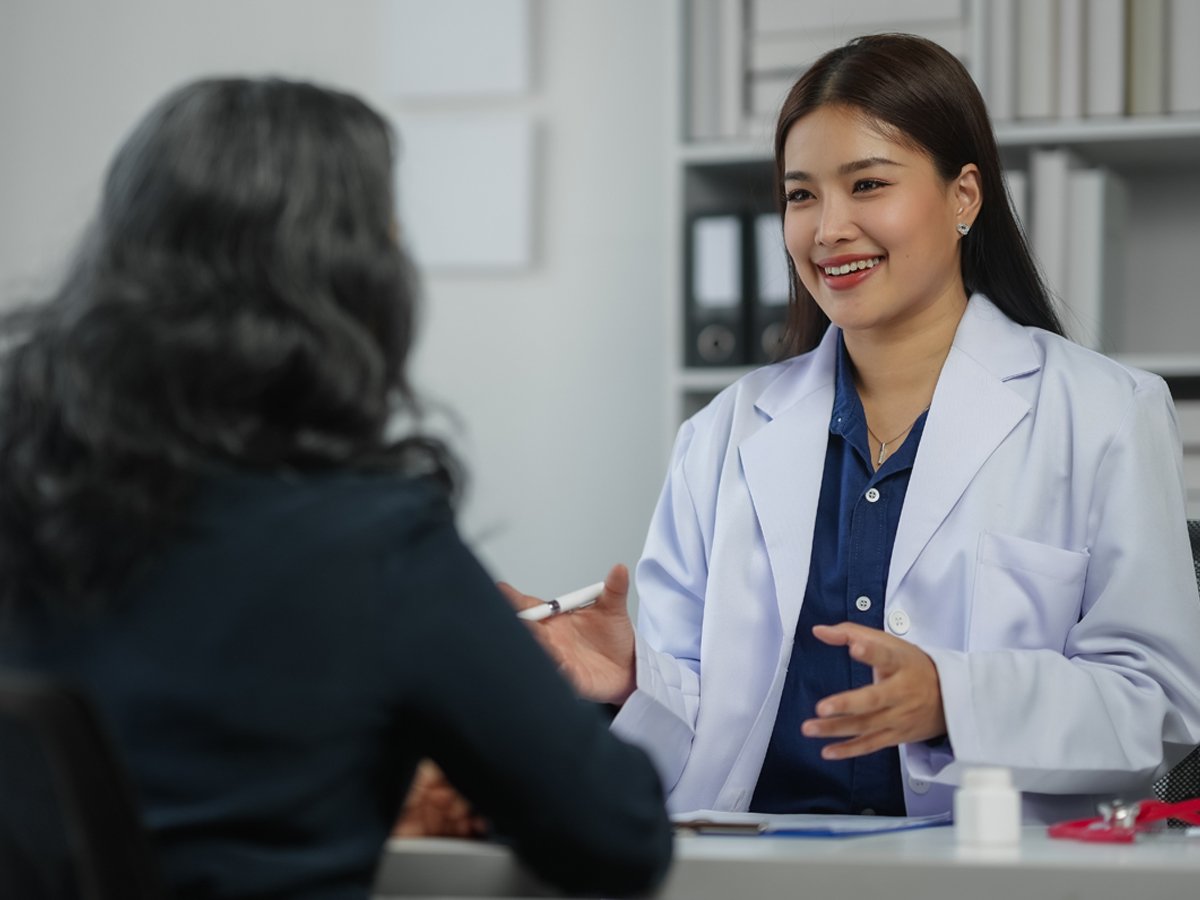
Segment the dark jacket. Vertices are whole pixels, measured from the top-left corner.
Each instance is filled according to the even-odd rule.
[[[80,622],[38,615],[0,643],[0,662],[62,674],[88,688],[132,773],[167,874],[179,897],[364,898],[418,758],[431,756],[537,873],[566,890],[613,894],[645,891],[657,883],[669,863],[671,839],[657,776],[644,753],[610,736],[602,714],[575,696],[459,538],[446,500],[432,484],[398,477],[338,474],[319,476],[228,476],[207,485],[183,533],[163,556],[139,570],[102,614]]]

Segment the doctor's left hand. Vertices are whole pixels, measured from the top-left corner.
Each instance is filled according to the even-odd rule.
[[[803,722],[802,733],[809,737],[848,739],[825,746],[821,751],[824,759],[845,759],[864,755],[886,747],[940,737],[947,732],[938,672],[932,659],[917,646],[882,631],[847,622],[832,626],[814,626],[813,635],[831,646],[847,646],[852,659],[873,667],[874,684],[822,698],[816,706],[817,717]]]

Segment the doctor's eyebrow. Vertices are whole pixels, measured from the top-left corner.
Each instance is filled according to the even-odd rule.
[[[842,164],[838,169],[838,174],[843,176],[866,169],[878,166],[894,166],[903,167],[903,164],[884,157],[874,156]],[[806,172],[798,170],[784,172],[784,181],[813,181],[813,176]]]

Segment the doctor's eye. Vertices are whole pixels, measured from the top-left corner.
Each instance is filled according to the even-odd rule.
[[[854,187],[854,192],[859,193],[870,192],[878,189],[887,186],[887,182],[876,179],[862,179],[855,182]]]

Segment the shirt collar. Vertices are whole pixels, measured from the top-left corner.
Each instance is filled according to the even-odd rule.
[[[866,461],[870,461],[871,453],[865,415],[854,381],[853,366],[845,347],[843,334],[838,330],[835,360],[835,392],[830,424],[830,433],[840,437]],[[875,473],[875,477],[882,477],[900,469],[911,467],[915,459],[916,449],[923,431],[926,414],[922,413],[912,427],[905,440],[897,450],[894,457],[889,455],[882,467]]]
[[[865,437],[865,416],[853,377],[853,367],[845,347],[843,334],[839,331],[836,341],[835,366],[835,392],[830,424],[830,432],[849,439],[860,430]]]

